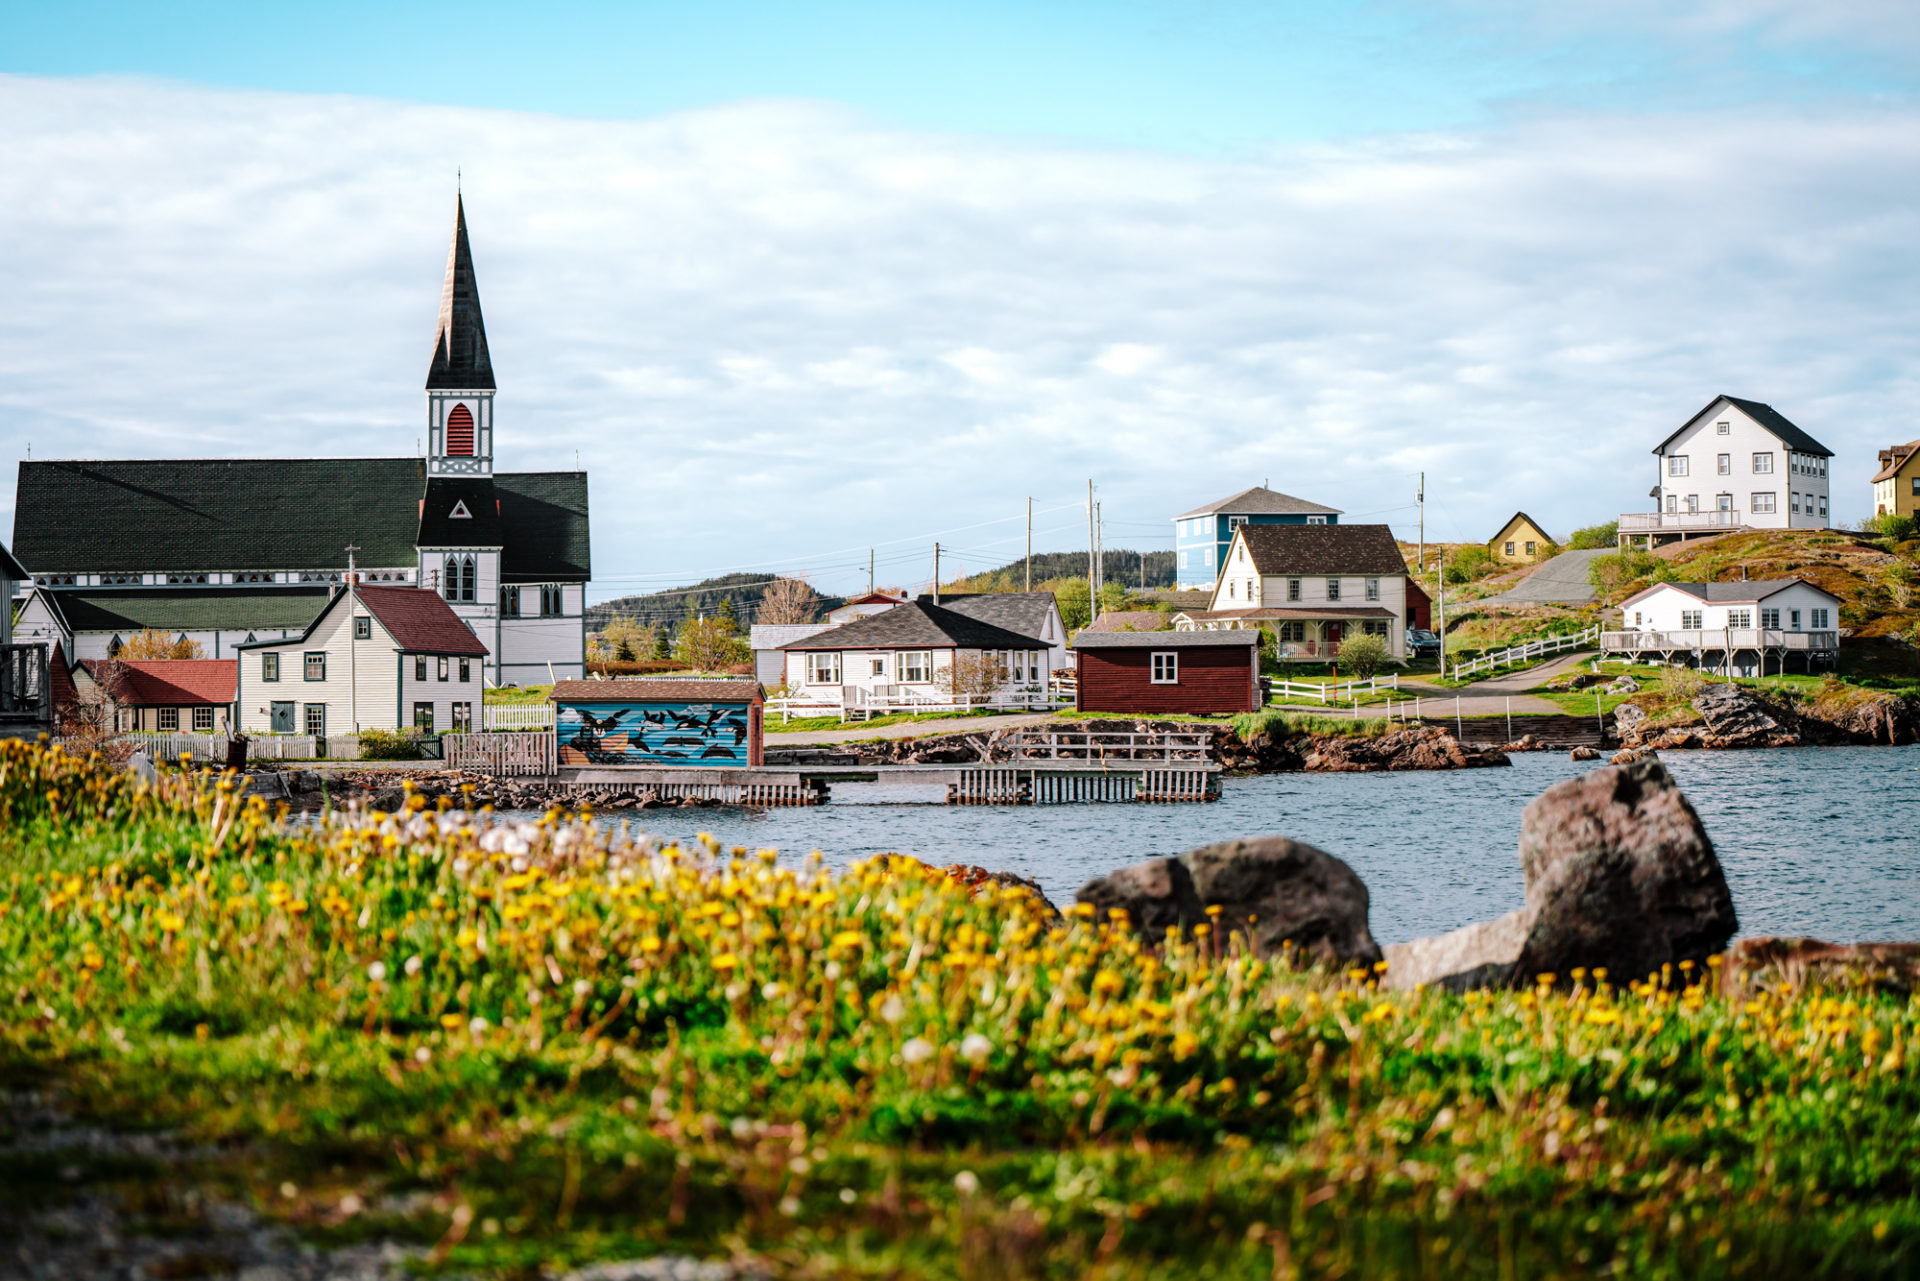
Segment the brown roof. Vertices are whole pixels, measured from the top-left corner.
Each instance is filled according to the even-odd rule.
[[[238,660],[82,660],[82,664],[116,702],[126,706],[224,705],[233,702],[236,695]]]
[[[1920,439],[1880,451],[1881,468],[1872,478],[1873,482],[1894,478],[1916,452],[1920,450]]]
[[[558,703],[612,703],[635,702],[698,703],[752,703],[763,698],[762,686],[753,679],[642,678],[615,680],[568,680],[555,683],[549,700]]]
[[[438,593],[427,589],[404,587],[376,587],[362,585],[357,589],[360,600],[404,652],[486,657],[488,649]]]
[[[1547,534],[1543,525],[1534,520],[1523,511],[1517,511],[1499,530],[1493,537],[1488,540],[1488,544],[1502,540],[1504,534],[1518,522],[1522,522],[1531,527],[1543,537],[1551,541],[1551,536]]]
[[[1184,611],[1178,616],[1195,621],[1207,621],[1241,619],[1262,620],[1372,618],[1394,618],[1392,611],[1382,606],[1329,606],[1273,607],[1254,607],[1208,611]]]
[[[1149,632],[1167,629],[1170,625],[1171,616],[1157,611],[1117,611],[1104,614],[1085,628],[1082,632],[1106,633],[1130,631]]]
[[[1238,527],[1259,574],[1265,575],[1406,575],[1407,564],[1388,525],[1248,525]]]

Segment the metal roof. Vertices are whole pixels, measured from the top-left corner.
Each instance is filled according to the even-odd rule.
[[[1260,486],[1256,486],[1174,517],[1179,520],[1213,514],[1278,515],[1343,515],[1340,510],[1318,504]]]

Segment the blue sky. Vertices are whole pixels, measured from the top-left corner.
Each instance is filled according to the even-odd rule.
[[[1392,4],[456,6],[24,5],[0,6],[0,531],[12,524],[7,458],[407,453],[414,447],[457,168],[462,168],[495,364],[504,468],[588,467],[595,510],[596,598],[749,567],[808,572],[829,589],[861,583],[870,546],[886,582],[926,577],[934,537],[964,569],[1017,556],[1026,496],[1037,499],[1040,549],[1077,545],[1086,479],[1098,481],[1112,545],[1169,546],[1172,515],[1260,481],[1411,532],[1414,476],[1428,473],[1428,530],[1449,539],[1484,538],[1518,506],[1562,532],[1644,505],[1653,444],[1719,391],[1770,401],[1834,449],[1835,515],[1864,516],[1874,449],[1915,435],[1920,223],[1920,11],[1891,0]]]

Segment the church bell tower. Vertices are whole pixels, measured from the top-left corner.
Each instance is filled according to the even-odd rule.
[[[463,201],[457,196],[456,219],[443,288],[433,355],[426,384],[429,404],[428,469],[429,476],[491,477],[493,457],[493,402],[495,387],[465,221]]]

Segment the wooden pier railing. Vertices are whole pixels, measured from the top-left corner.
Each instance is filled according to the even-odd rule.
[[[1003,742],[1015,763],[1044,763],[1061,762],[1127,764],[1155,762],[1204,764],[1212,759],[1212,735],[1205,733],[1159,732],[1146,733],[1097,731],[1036,727],[1013,730]]]

